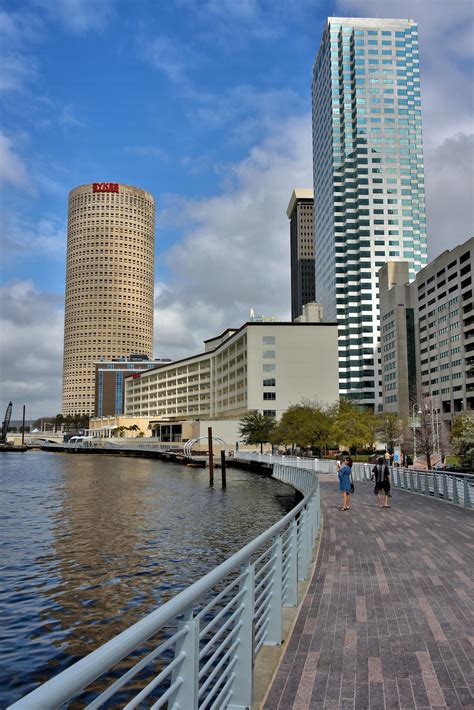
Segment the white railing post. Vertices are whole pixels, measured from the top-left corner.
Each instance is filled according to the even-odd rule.
[[[308,564],[308,554],[307,531],[307,512],[306,508],[303,508],[300,513],[299,522],[299,542],[300,540],[298,559],[298,580],[304,580],[307,578]]]
[[[298,555],[297,522],[295,518],[291,523],[289,534],[290,538],[288,556],[288,568],[287,589],[286,593],[285,606],[292,607],[296,607],[298,602]]]
[[[282,641],[282,539],[280,533],[274,540],[272,545],[273,567],[271,589],[269,601],[270,610],[268,619],[269,621],[265,637],[264,645],[280,645]]]
[[[190,710],[197,710],[198,706],[198,686],[199,664],[199,620],[193,618],[193,609],[191,608],[184,613],[185,619],[178,624],[178,630],[185,628],[188,632],[176,642],[175,653],[175,658],[182,655],[182,661],[173,672],[171,682],[172,684],[178,680],[180,684],[169,699],[169,707],[173,710],[178,710],[178,708],[186,708]]]
[[[315,494],[316,508],[316,527],[318,535],[319,537],[320,527],[320,519],[321,514],[320,505],[320,486],[318,481],[317,489]]]
[[[444,500],[448,501],[449,499],[448,480],[448,478],[446,474],[442,474],[443,486],[443,496]]]
[[[452,476],[451,479],[452,483],[453,495],[453,503],[458,504],[460,503],[459,498],[458,481],[456,476]]]
[[[470,497],[469,483],[467,477],[464,477],[464,507],[467,508],[471,508],[472,506],[471,502]]]
[[[232,685],[232,691],[231,702],[228,706],[229,710],[234,710],[251,707],[253,690],[254,642],[255,569],[249,561],[241,570],[244,576],[239,586],[239,591],[243,591],[239,621],[241,628],[238,636],[239,642],[236,652],[237,659],[234,670],[234,679]],[[184,705],[182,710],[188,710]]]

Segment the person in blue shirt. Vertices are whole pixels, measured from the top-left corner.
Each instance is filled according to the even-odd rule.
[[[351,476],[351,470],[353,463],[350,456],[345,456],[342,462],[342,466],[338,469],[339,489],[342,494],[343,504],[340,510],[343,511],[350,509]]]

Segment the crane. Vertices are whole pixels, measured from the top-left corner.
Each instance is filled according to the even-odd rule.
[[[7,407],[5,414],[5,418],[2,423],[2,427],[0,439],[0,444],[5,444],[7,439],[7,434],[10,422],[12,411],[12,402],[10,401]]]

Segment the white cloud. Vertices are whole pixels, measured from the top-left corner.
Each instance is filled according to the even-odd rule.
[[[15,186],[30,189],[29,181],[27,177],[27,173],[25,165],[21,158],[13,151],[12,142],[5,134],[0,134],[0,185],[9,183]]]
[[[20,91],[26,83],[37,77],[37,64],[35,58],[30,55],[31,47],[43,38],[43,28],[40,19],[35,15],[27,11],[9,13],[5,11],[0,11],[0,45],[1,49],[0,60],[0,91]]]
[[[183,85],[187,83],[187,72],[191,63],[191,53],[189,47],[185,47],[177,40],[163,35],[154,38],[150,41],[144,41],[142,36],[139,42],[141,54],[145,60],[151,63],[154,68],[160,71],[171,81]]]
[[[59,22],[66,30],[74,34],[82,35],[88,32],[95,31],[99,32],[105,29],[112,18],[114,13],[112,0],[34,0],[36,5],[47,12],[52,20]]]
[[[66,238],[66,222],[57,218],[44,216],[36,222],[31,222],[24,215],[3,210],[0,219],[2,251],[2,256],[4,260],[12,258],[16,259],[21,255],[30,257],[41,255],[42,259],[65,260]]]
[[[63,337],[63,314],[62,305],[57,296],[39,292],[30,281],[17,281],[0,288],[0,297],[2,304],[0,324],[2,334],[0,349],[2,366],[0,372],[1,390],[6,400],[12,400],[16,408],[23,404],[27,406],[27,418],[35,418],[45,415],[58,413],[60,408],[61,392]]]
[[[269,136],[259,145],[253,148],[246,159],[236,165],[228,165],[229,182],[233,187],[209,199],[193,201],[180,200],[179,220],[188,222],[184,239],[170,249],[162,256],[172,274],[166,288],[161,287],[157,293],[155,325],[156,339],[156,353],[160,356],[178,357],[198,351],[202,348],[201,340],[212,336],[228,327],[239,327],[248,317],[250,306],[258,312],[285,318],[289,316],[290,293],[289,276],[289,226],[286,210],[293,188],[312,186],[312,161],[310,119],[306,115],[275,126]],[[165,197],[165,210],[170,197]]]
[[[232,137],[241,143],[251,143],[260,138],[265,131],[271,131],[277,115],[280,120],[291,112],[295,114],[300,109],[302,113],[308,102],[288,88],[263,90],[248,84],[229,87],[219,93],[215,93],[192,90],[187,93],[194,103],[192,110],[189,114],[189,118],[193,123],[198,121],[212,128],[224,126]]]
[[[37,76],[37,68],[36,61],[33,57],[16,53],[3,54],[0,58],[0,91],[17,91],[22,89],[26,83]]]

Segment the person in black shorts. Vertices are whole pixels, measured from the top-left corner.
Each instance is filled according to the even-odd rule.
[[[390,471],[383,457],[379,457],[375,465],[372,470],[371,480],[375,480],[374,494],[376,495],[379,508],[390,508],[389,502],[391,485],[390,484]],[[382,492],[384,495],[384,502],[382,506]]]

